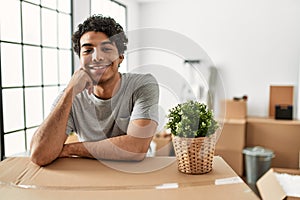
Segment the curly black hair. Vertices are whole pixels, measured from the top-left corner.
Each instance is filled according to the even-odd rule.
[[[109,17],[104,17],[104,16],[100,14],[98,15],[93,15],[86,19],[83,23],[78,25],[78,28],[76,32],[75,31],[72,37],[73,47],[73,48],[77,55],[80,56],[80,39],[82,35],[89,31],[102,32],[107,35],[107,36],[110,40],[116,44],[119,54],[120,55],[124,54],[127,48],[128,39],[125,34],[121,25],[114,20],[113,18]]]

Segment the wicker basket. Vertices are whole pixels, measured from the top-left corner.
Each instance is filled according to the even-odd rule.
[[[210,172],[212,169],[212,165],[215,148],[216,138],[216,133],[208,137],[190,138],[184,138],[176,136],[172,138],[173,143],[176,156],[178,164],[178,171],[189,174],[201,174]]]

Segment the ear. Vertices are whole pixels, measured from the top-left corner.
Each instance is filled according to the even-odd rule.
[[[120,55],[119,56],[119,64],[121,64],[124,59],[124,55],[122,54]]]

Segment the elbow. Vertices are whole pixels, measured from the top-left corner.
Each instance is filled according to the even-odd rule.
[[[138,153],[131,158],[133,161],[139,162],[144,160],[146,156],[146,153]]]
[[[45,159],[40,158],[37,156],[31,155],[30,159],[31,161],[32,162],[37,165],[39,166],[43,166],[48,164],[43,160]]]
[[[40,152],[38,152],[35,150],[36,151],[32,151],[30,158],[31,162],[32,162],[37,165],[42,167],[43,166],[50,164],[50,163],[54,160],[49,157],[44,155]]]

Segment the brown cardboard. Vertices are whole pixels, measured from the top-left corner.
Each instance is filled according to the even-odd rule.
[[[241,177],[243,176],[244,169],[243,156],[242,151],[237,151],[221,149],[216,149],[215,151],[215,155],[221,156],[230,166],[237,174],[238,175]]]
[[[247,133],[246,146],[248,147],[261,146],[270,149],[275,152],[275,156],[272,160],[271,167],[282,168],[286,168],[297,169],[299,164],[298,160],[300,147],[300,121],[292,120],[277,120],[269,118],[248,117],[247,122]]]
[[[157,157],[147,158],[141,162],[119,162],[109,161],[101,162],[92,159],[72,158],[62,158],[45,167],[40,167],[30,162],[29,158],[17,157],[19,158],[8,158],[0,163],[0,188],[1,198],[8,199],[57,199],[71,200],[78,199],[131,199],[129,200],[142,199],[150,200],[157,199],[199,199],[199,195],[205,199],[221,199],[225,196],[231,199],[258,199],[257,197],[244,182],[230,182],[220,185],[215,184],[221,180],[230,179],[237,176],[231,168],[219,157],[214,157],[213,164],[213,170],[209,173],[201,175],[189,175],[181,173],[177,170],[177,164],[174,157]],[[109,168],[118,166],[123,168],[140,169],[146,169],[145,173],[131,173]],[[153,166],[158,168],[152,172]]]
[[[294,96],[293,92],[294,88],[293,86],[270,86],[270,90],[269,109],[269,115],[270,117],[274,117],[275,115],[275,105],[280,104],[289,105],[293,105],[293,100]]]
[[[258,180],[256,184],[262,198],[262,199],[267,200],[281,199],[292,200],[299,200],[300,198],[295,197],[287,196],[282,187],[275,176],[274,172],[282,173],[286,173],[296,175],[300,175],[300,170],[283,169],[277,168],[272,168],[267,172]]]
[[[239,176],[243,175],[244,168],[243,163],[243,157],[242,150],[244,149],[246,141],[245,142],[246,136],[246,120],[244,119],[225,119],[224,122],[222,131],[220,136],[216,144],[216,148],[215,155],[220,155],[233,169]]]
[[[77,135],[75,133],[70,135],[67,137],[66,143],[65,141],[66,144],[71,143],[79,142]]]
[[[170,156],[171,151],[173,147],[172,143],[172,139],[171,134],[167,134],[163,133],[164,134],[157,134],[153,137],[153,141],[156,145],[155,156]]]
[[[242,152],[245,146],[246,132],[246,120],[244,119],[225,119],[223,125],[222,131],[216,144],[216,149],[221,150],[230,150],[235,151]]]
[[[245,119],[247,115],[247,101],[243,100],[226,100],[225,103],[225,118],[228,119]]]

